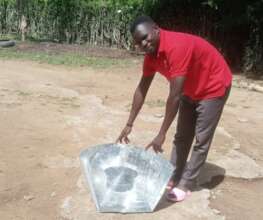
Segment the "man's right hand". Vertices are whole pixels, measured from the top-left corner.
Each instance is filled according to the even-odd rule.
[[[127,145],[130,141],[128,137],[128,136],[131,132],[132,130],[132,126],[126,125],[124,128],[116,141],[117,142],[123,143],[122,142],[124,141]]]

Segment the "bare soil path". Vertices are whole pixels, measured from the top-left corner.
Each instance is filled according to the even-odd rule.
[[[92,145],[114,142],[127,118],[134,89],[140,77],[140,61],[130,58],[134,64],[126,68],[112,67],[108,69],[72,68],[60,66],[54,66],[25,61],[0,61],[0,216],[0,220],[23,220],[72,219],[76,220],[93,219],[164,219],[168,220],[179,219],[248,219],[259,220],[263,219],[263,140],[262,136],[263,126],[263,94],[239,88],[233,88],[215,137],[208,159],[200,180],[200,189],[193,193],[191,197],[182,203],[171,204],[162,199],[155,213],[150,214],[132,215],[104,214],[97,213],[90,194],[83,182],[83,178],[80,171],[78,158],[80,151]],[[167,81],[158,76],[155,80],[143,109],[136,123],[131,138],[133,144],[144,146],[153,138],[159,128],[164,110],[164,103],[168,89]],[[172,139],[175,129],[175,122],[171,128],[164,146],[164,157],[169,158]]]

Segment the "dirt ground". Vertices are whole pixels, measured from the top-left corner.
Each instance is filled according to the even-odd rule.
[[[174,204],[161,200],[155,212],[148,214],[123,215],[119,214],[102,214],[97,212],[89,191],[84,182],[81,172],[78,157],[82,149],[98,144],[114,142],[127,119],[133,93],[140,77],[141,65],[139,60],[130,58],[134,64],[126,68],[112,67],[108,69],[72,68],[60,66],[53,66],[25,61],[0,61],[0,215],[0,220],[35,220],[72,219],[76,220],[93,219],[164,219],[168,220],[177,219],[240,219],[248,219],[259,220],[263,219],[263,147],[263,140],[262,136],[263,126],[263,94],[256,92],[233,87],[215,136],[208,159],[200,178],[200,189],[192,193],[192,196],[182,203]],[[164,111],[164,103],[168,90],[168,84],[162,77],[157,76],[153,84],[141,113],[136,122],[131,139],[133,144],[143,147],[154,137],[161,123]],[[169,159],[171,144],[176,124],[175,122],[170,129],[165,143],[163,156]]]

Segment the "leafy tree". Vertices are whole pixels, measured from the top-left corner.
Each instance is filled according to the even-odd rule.
[[[218,47],[222,51],[232,67],[238,68],[242,67],[244,71],[262,73],[263,71],[263,23],[262,19],[263,7],[263,0],[154,0],[0,0],[0,34],[15,34],[23,39],[27,36],[28,39],[45,40],[49,40],[59,42],[76,43],[124,48],[131,49],[131,37],[129,33],[129,23],[137,16],[143,14],[151,15],[157,22],[162,27],[178,31],[182,31],[197,34],[206,38]]]

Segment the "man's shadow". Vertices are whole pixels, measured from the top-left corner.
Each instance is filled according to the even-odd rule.
[[[197,187],[192,191],[199,191],[203,189],[208,189],[210,190],[214,188],[218,185],[224,180],[225,176],[225,169],[214,164],[210,163],[205,163],[205,164],[201,170],[197,181]],[[162,197],[155,210],[155,211],[159,211],[168,207],[174,204],[174,203],[167,201],[166,196],[168,192],[166,191]]]
[[[204,189],[208,189],[210,190],[214,188],[222,182],[224,182],[223,181],[225,177],[225,169],[221,167],[211,163],[205,163],[205,164],[200,173],[198,179],[198,187],[193,191],[198,191]]]

